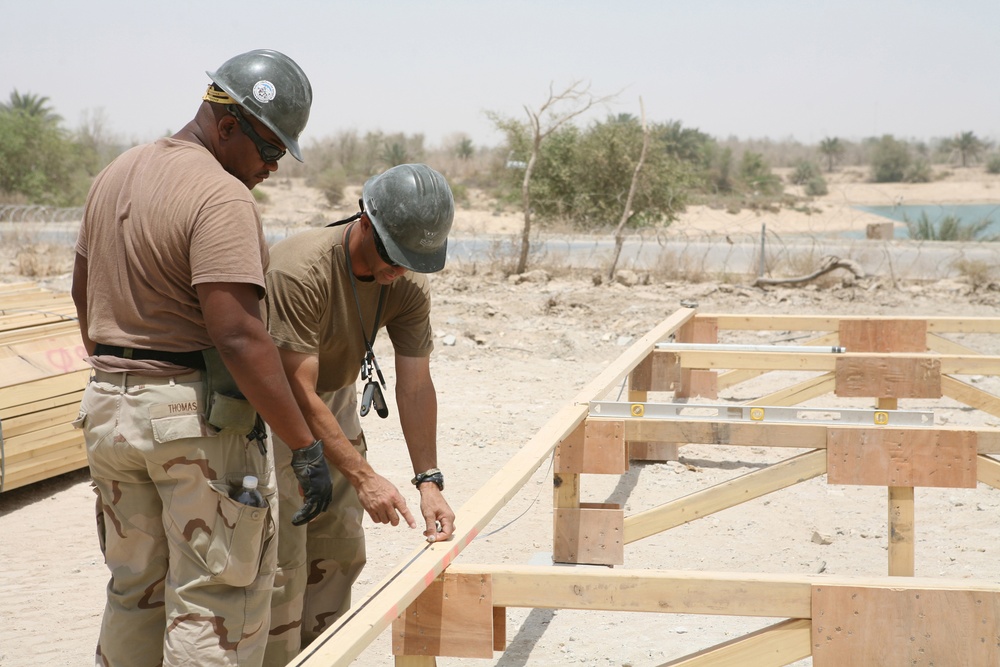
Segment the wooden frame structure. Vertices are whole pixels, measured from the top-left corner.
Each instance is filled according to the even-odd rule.
[[[14,283],[0,286],[0,493],[87,466],[86,450],[81,432],[70,425],[76,419],[90,369],[83,360],[85,354],[76,320],[75,308],[68,294],[43,290],[32,283]]]
[[[291,664],[306,667],[350,664],[375,637],[392,624],[397,667],[435,665],[435,655],[490,657],[505,646],[505,607],[572,608],[775,617],[787,619],[757,632],[669,663],[673,666],[744,665],[756,667],[785,665],[810,655],[817,667],[840,665],[925,664],[997,664],[1000,659],[1000,582],[914,578],[914,486],[968,487],[980,482],[1000,487],[1000,431],[985,427],[897,426],[898,400],[952,398],[989,414],[1000,415],[1000,398],[960,380],[960,375],[1000,375],[1000,357],[985,355],[944,337],[943,333],[1000,334],[1000,318],[857,318],[794,316],[703,315],[682,308],[640,339],[553,418],[458,513],[455,541],[419,548]],[[463,565],[454,560],[554,450],[555,454],[553,558],[558,562],[623,565],[623,545],[825,473],[830,484],[884,485],[888,495],[888,577],[774,575],[535,566]],[[583,502],[581,489],[586,474],[622,474],[631,459],[669,459],[690,443],[805,449],[809,451],[768,467],[625,518],[621,508]],[[650,393],[667,392],[693,406],[697,397],[715,399],[720,390],[779,370],[805,371],[814,375],[749,402],[766,414],[768,406],[791,406],[826,395],[873,401],[871,424],[681,419],[653,420],[643,416]],[[732,352],[716,349],[720,329],[813,332],[812,346],[846,346],[846,353]],[[619,419],[590,414],[590,405],[627,378],[630,416]],[[706,349],[668,350],[656,346],[669,338]]]

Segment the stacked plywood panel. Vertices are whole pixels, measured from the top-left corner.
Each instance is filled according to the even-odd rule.
[[[83,360],[85,353],[75,317],[75,310],[69,294],[43,290],[31,283],[0,284],[0,492],[9,490],[87,466],[87,459],[81,431],[72,427],[89,374],[89,368]]]

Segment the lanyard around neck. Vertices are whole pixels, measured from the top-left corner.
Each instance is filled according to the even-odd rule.
[[[370,338],[366,334],[360,301],[356,285],[356,279],[354,274],[350,251],[350,234],[354,225],[350,225],[345,231],[344,238],[344,245],[346,260],[354,298],[358,313],[362,336],[366,347],[366,354],[362,368],[362,379],[369,380],[373,368],[382,387],[385,388],[385,381],[376,359],[373,349],[378,330],[386,292],[386,285],[380,285],[379,298]]]

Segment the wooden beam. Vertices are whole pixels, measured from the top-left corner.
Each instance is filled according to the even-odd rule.
[[[688,495],[655,508],[626,518],[624,524],[624,543],[628,544],[669,529],[823,474],[826,470],[826,452],[821,450],[815,450],[798,456]]]
[[[858,361],[871,360],[875,362],[889,358],[931,362],[939,360],[941,373],[956,375],[1000,375],[1000,356],[974,355],[952,355],[924,354],[834,353],[751,352],[720,350],[672,350],[679,356],[683,367],[701,369],[752,369],[763,370],[834,371],[839,360],[850,359]]]
[[[992,487],[1000,489],[1000,462],[991,457],[979,455],[977,469],[977,477],[979,481]]]
[[[416,550],[373,589],[357,600],[351,610],[329,628],[290,664],[296,667],[324,667],[348,665],[389,625],[403,607],[407,606],[458,556],[551,454],[557,443],[575,429],[586,417],[590,401],[602,398],[654,349],[656,343],[667,338],[695,314],[695,309],[683,308],[674,313],[634,343],[596,378],[585,386],[571,404],[561,410],[535,434],[500,471],[489,480],[456,513],[456,530],[452,541],[427,545]]]
[[[943,395],[961,402],[969,406],[996,416],[1000,416],[1000,397],[989,393],[946,375],[941,377],[941,388]]]
[[[832,393],[836,384],[836,379],[834,371],[807,380],[792,386],[766,395],[746,403],[748,405],[761,405],[788,406],[797,405],[826,394]]]
[[[698,314],[696,318],[710,318],[716,320],[719,330],[814,331],[836,331],[843,317],[837,316],[762,314],[758,315],[704,312]],[[928,331],[940,333],[979,333],[983,334],[1000,333],[1000,318],[992,317],[974,317],[952,316],[918,318],[927,322]],[[869,316],[864,319],[876,321],[908,321],[916,318],[901,316]]]
[[[782,667],[798,660],[809,657],[812,653],[811,640],[811,623],[809,619],[789,619],[764,628],[760,630],[670,662],[663,664],[659,667]]]

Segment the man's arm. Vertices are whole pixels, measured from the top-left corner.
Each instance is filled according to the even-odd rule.
[[[95,346],[93,342],[89,339],[88,326],[87,296],[88,292],[88,265],[87,258],[77,253],[75,257],[71,293],[76,309],[78,322],[83,343],[88,355],[93,355]]]
[[[430,373],[429,357],[409,357],[395,354],[396,383],[395,392],[401,426],[415,475],[437,466],[436,430],[437,426],[437,404],[436,393]],[[421,499],[421,511],[427,524],[424,534],[431,541],[449,540],[453,534],[455,515],[434,482],[424,482],[419,488]]]
[[[324,443],[325,456],[345,477],[357,491],[360,502],[373,521],[397,526],[401,515],[409,527],[414,528],[416,524],[402,496],[394,485],[376,472],[345,436],[339,424],[327,405],[316,391],[319,369],[318,357],[314,354],[301,353],[279,347],[279,354],[294,397],[313,434]]]
[[[247,283],[203,283],[196,286],[209,336],[241,391],[262,417],[293,451],[292,467],[305,493],[305,504],[293,518],[293,523],[303,524],[328,507],[332,496],[329,472],[318,445],[314,446],[312,433],[296,403],[282,367],[278,352],[261,318],[257,287]]]

